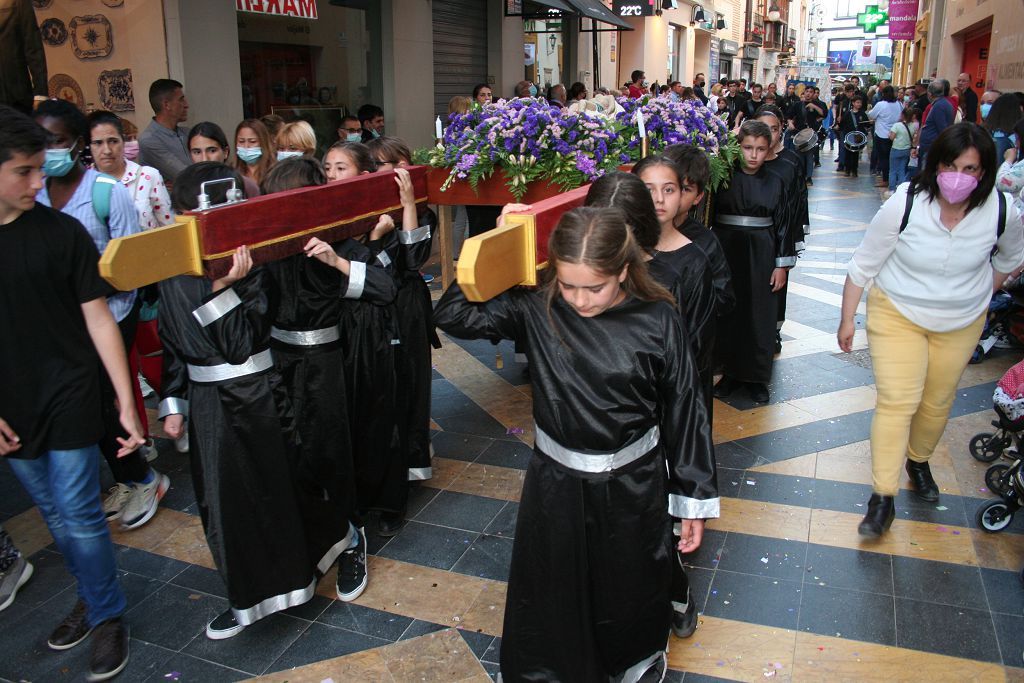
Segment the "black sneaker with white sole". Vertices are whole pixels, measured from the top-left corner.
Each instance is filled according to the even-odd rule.
[[[73,609],[56,628],[49,637],[47,644],[51,649],[60,651],[70,649],[84,641],[92,631],[87,622],[87,608],[83,600],[78,600]]]
[[[86,680],[92,682],[103,681],[113,678],[122,672],[128,663],[130,650],[128,629],[124,624],[121,618],[116,618],[107,621],[96,627],[93,637],[93,649],[90,661],[90,671]]]
[[[230,638],[240,633],[244,630],[245,626],[238,623],[233,612],[230,608],[224,612],[208,624],[206,630],[206,636],[212,640],[220,640]]]
[[[674,634],[677,638],[688,638],[694,634],[697,624],[697,614],[696,603],[688,596],[687,604],[683,605],[679,603],[673,602],[673,610],[671,626]]]
[[[366,563],[366,537],[363,529],[357,529],[358,539],[357,545],[345,551],[339,556],[337,564],[337,596],[341,601],[348,602],[354,600],[360,596],[367,586],[368,574]]]

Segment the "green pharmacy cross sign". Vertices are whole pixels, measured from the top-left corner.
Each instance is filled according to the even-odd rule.
[[[877,5],[865,6],[865,11],[861,13],[857,14],[856,24],[863,28],[864,32],[874,34],[878,26],[885,24],[888,20],[887,12],[879,10]]]

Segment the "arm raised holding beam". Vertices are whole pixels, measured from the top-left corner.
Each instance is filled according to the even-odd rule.
[[[583,205],[589,189],[589,185],[534,203],[530,208],[505,214],[503,225],[486,233],[466,239],[457,266],[458,282],[467,299],[474,302],[486,301],[515,286],[538,284],[538,271],[546,265],[548,239],[563,214]]]
[[[393,172],[371,174],[322,186],[302,188],[179,215],[176,224],[111,241],[100,259],[100,274],[117,289],[130,290],[182,274],[205,276],[215,279],[228,273],[236,247],[246,245],[250,247],[255,265],[299,254],[310,237],[318,237],[326,242],[333,242],[370,232],[384,213],[400,221],[403,210]],[[426,167],[410,167],[418,213],[425,213],[427,204]]]

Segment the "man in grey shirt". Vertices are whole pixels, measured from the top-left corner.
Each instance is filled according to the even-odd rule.
[[[155,114],[150,124],[139,136],[140,156],[138,163],[157,169],[170,188],[178,173],[192,163],[188,149],[188,129],[177,124],[187,121],[188,103],[184,95],[182,83],[169,79],[158,79],[150,86],[149,99]]]

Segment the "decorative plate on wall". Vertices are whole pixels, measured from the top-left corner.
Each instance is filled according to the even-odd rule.
[[[113,8],[122,6],[124,1],[125,0],[101,0],[105,6]]]
[[[48,91],[50,97],[68,101],[82,108],[86,105],[83,92],[80,86],[71,76],[64,74],[55,74],[48,80]]]
[[[98,85],[100,100],[104,108],[110,111],[116,112],[135,111],[133,88],[132,73],[130,69],[115,70],[103,71],[98,78]]]
[[[112,27],[108,19],[102,15],[74,16],[69,25],[73,50],[78,59],[94,59],[108,56],[113,51],[113,44]]]
[[[32,5],[36,10],[49,8],[52,4],[54,0],[32,0]]]
[[[64,22],[56,18],[48,18],[41,23],[40,28],[44,42],[48,45],[53,46],[59,46],[65,43],[68,37],[68,31]]]

